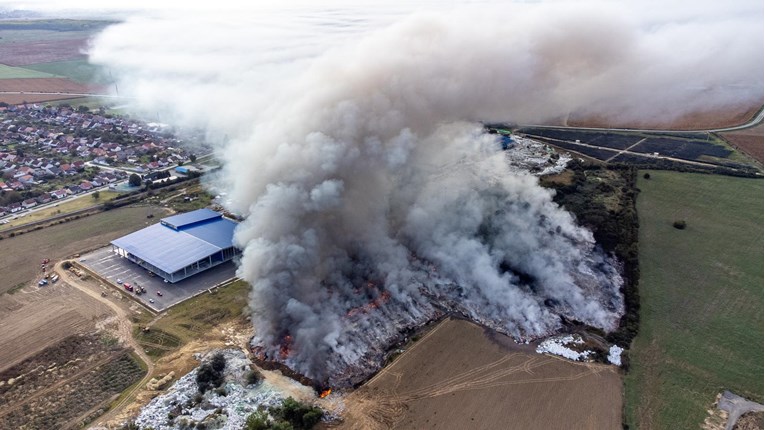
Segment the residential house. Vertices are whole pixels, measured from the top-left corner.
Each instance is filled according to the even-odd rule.
[[[50,193],[44,193],[37,197],[37,199],[38,203],[42,204],[49,203],[52,199]]]

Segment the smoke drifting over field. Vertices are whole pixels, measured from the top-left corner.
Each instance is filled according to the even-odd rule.
[[[614,328],[624,307],[618,291],[622,282],[613,262],[595,248],[591,234],[576,223],[530,175],[510,172],[496,141],[482,133],[477,121],[539,123],[574,112],[644,120],[753,101],[762,96],[762,23],[748,17],[746,6],[723,13],[711,7],[692,14],[682,10],[651,18],[636,13],[637,4],[562,4],[504,7],[483,4],[454,12],[414,14],[384,28],[402,9],[380,18],[345,9],[202,16],[182,14],[171,19],[135,18],[108,30],[95,41],[90,57],[120,75],[120,91],[138,97],[137,106],[175,121],[206,125],[212,134],[229,137],[217,150],[225,169],[218,185],[227,189],[231,210],[246,216],[235,237],[244,251],[239,274],[253,285],[251,299],[257,344],[267,356],[281,360],[308,376],[338,384],[351,383],[379,364],[383,349],[405,328],[414,327],[448,308],[518,337],[536,337],[558,329],[561,315],[609,330]],[[269,19],[284,19],[284,27],[268,27]],[[367,27],[383,27],[366,35]]]

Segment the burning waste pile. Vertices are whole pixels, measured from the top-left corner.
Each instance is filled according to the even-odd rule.
[[[498,137],[485,133],[481,124],[463,120],[521,116],[522,108],[505,108],[495,94],[466,83],[483,80],[473,69],[442,72],[443,64],[410,62],[410,56],[371,56],[389,42],[385,35],[368,41],[339,61],[331,55],[321,58],[259,117],[251,135],[231,140],[225,148],[223,176],[217,187],[228,190],[231,210],[246,217],[234,236],[243,253],[238,274],[253,285],[250,302],[255,333],[251,348],[261,362],[279,363],[319,387],[351,387],[364,381],[381,367],[389,350],[417,328],[448,313],[456,313],[522,341],[552,334],[562,328],[562,317],[609,331],[615,329],[624,310],[618,262],[598,249],[589,230],[579,227],[572,216],[552,201],[552,192],[539,186],[537,178],[522,169],[511,169]],[[430,81],[461,76],[450,92]],[[504,77],[510,64],[504,64],[492,72]],[[444,44],[458,43],[447,35]]]
[[[665,26],[628,4],[597,3],[597,7],[541,3],[502,13],[493,10],[415,15],[362,38],[351,32],[352,46],[339,46],[334,39],[320,50],[321,30],[299,41],[312,41],[310,59],[289,48],[304,44],[285,37],[260,38],[258,31],[266,26],[210,12],[203,38],[185,14],[173,14],[162,20],[131,20],[108,28],[94,43],[90,58],[119,74],[120,91],[135,95],[138,105],[155,115],[159,110],[181,123],[207,124],[210,134],[226,136],[216,153],[224,165],[214,187],[227,191],[226,209],[245,218],[234,237],[243,252],[238,273],[252,285],[250,304],[255,333],[251,348],[261,360],[283,364],[321,386],[346,387],[362,382],[382,366],[387,350],[419,326],[452,311],[522,341],[558,333],[565,317],[611,332],[624,312],[619,263],[598,248],[591,233],[552,200],[552,192],[539,186],[537,178],[519,169],[511,170],[497,135],[486,134],[479,122],[539,124],[566,117],[569,113],[628,121],[666,120],[711,106],[733,106],[762,93],[762,50],[748,41],[760,39],[761,19],[728,33],[717,24],[727,13],[678,18]],[[682,34],[709,34],[718,50],[686,46]],[[261,40],[285,44],[260,51],[246,44]],[[753,50],[728,50],[728,46],[753,46]],[[135,61],[147,52],[154,61]],[[703,73],[687,73],[704,63]]]
[[[454,312],[520,340],[546,336],[562,328],[561,316],[607,330],[615,329],[623,310],[619,264],[598,249],[589,231],[577,226],[572,216],[552,202],[552,193],[540,187],[534,175],[511,171],[495,137],[484,134],[479,126],[462,123],[444,125],[415,132],[406,127],[389,136],[372,124],[354,123],[335,137],[336,130],[307,131],[300,145],[282,146],[271,161],[284,163],[250,204],[248,217],[237,231],[237,239],[244,250],[239,274],[252,283],[251,304],[256,334],[252,342],[254,355],[262,361],[277,362],[312,380],[315,386],[350,387],[365,380],[380,368],[389,350],[417,328],[445,314]],[[346,121],[343,107],[329,123]],[[243,191],[234,184],[232,202]],[[313,154],[299,165],[304,150]]]

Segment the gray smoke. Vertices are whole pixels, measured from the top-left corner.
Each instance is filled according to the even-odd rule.
[[[629,119],[667,118],[701,110],[752,103],[762,97],[762,25],[743,6],[726,15],[715,10],[655,17],[626,13],[638,11],[634,4],[555,3],[507,8],[483,4],[491,13],[474,8],[448,13],[420,13],[349,43],[346,37],[332,37],[330,49],[313,40],[307,48],[248,52],[246,44],[260,33],[243,25],[213,27],[199,43],[185,45],[184,19],[160,25],[140,18],[106,31],[94,44],[91,59],[123,72],[122,87],[139,96],[139,108],[158,109],[177,120],[194,121],[230,138],[218,151],[225,171],[217,186],[227,189],[231,210],[246,216],[235,236],[244,253],[238,273],[252,284],[251,303],[256,334],[253,342],[269,357],[280,360],[306,375],[335,384],[355,383],[379,366],[383,351],[405,330],[451,309],[521,339],[555,332],[563,315],[611,331],[623,311],[617,264],[597,249],[589,231],[580,227],[529,174],[511,173],[496,140],[484,134],[477,121],[544,122],[573,112]],[[146,50],[153,64],[141,64],[133,54]],[[127,33],[145,42],[126,42]],[[300,50],[294,61],[284,58]],[[179,30],[170,38],[167,28]]]

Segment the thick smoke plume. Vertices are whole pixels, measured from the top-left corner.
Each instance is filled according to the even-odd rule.
[[[195,121],[228,138],[217,151],[225,170],[217,186],[227,189],[230,209],[246,217],[235,237],[244,252],[238,274],[250,282],[256,345],[265,356],[284,362],[309,377],[337,385],[356,383],[379,365],[384,349],[402,333],[446,311],[456,311],[518,338],[541,336],[559,329],[562,316],[609,330],[615,328],[623,308],[617,264],[597,249],[590,232],[581,228],[530,175],[510,171],[497,142],[483,133],[478,121],[544,122],[573,112],[645,120],[752,102],[762,97],[762,23],[740,19],[741,10],[728,15],[700,12],[681,21],[624,13],[638,10],[628,5],[577,3],[575,7],[560,3],[510,8],[491,7],[491,13],[460,10],[452,13],[420,13],[353,42],[333,36],[331,49],[316,47],[248,51],[248,41],[260,34],[238,18],[226,32],[207,21],[209,39],[200,40],[183,25],[201,23],[182,19],[161,25],[152,20],[135,19],[106,31],[94,44],[91,59],[123,73],[122,90],[138,96],[139,107],[160,111],[176,120]],[[152,64],[141,64],[133,54],[149,55]],[[236,49],[216,51],[228,39]],[[168,28],[178,30],[173,37],[161,38]],[[301,53],[288,62],[290,52]]]

